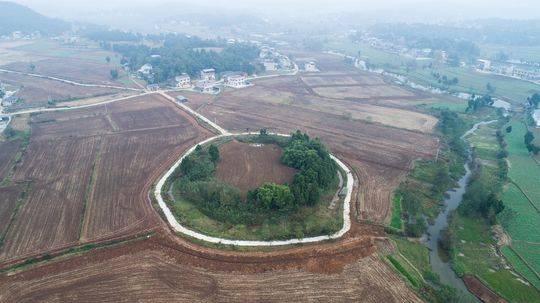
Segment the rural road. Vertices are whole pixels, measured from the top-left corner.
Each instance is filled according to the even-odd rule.
[[[106,104],[125,100],[133,98],[147,95],[156,93],[154,92],[144,92],[144,93],[123,97],[115,99],[108,100],[96,103],[70,107],[45,108],[37,108],[25,110],[9,113],[3,114],[9,116],[14,116],[24,114],[28,114],[42,112],[64,111],[69,110],[79,109],[91,107],[98,106]]]
[[[125,90],[138,91],[142,91],[142,89],[132,88],[127,87],[110,85],[94,84],[90,84],[77,82],[69,80],[56,77],[48,76],[39,74],[19,72],[5,69],[0,69],[0,72],[16,74],[28,76],[45,79],[57,81],[77,86],[88,87],[110,88],[115,89]]]
[[[354,179],[352,173],[346,165],[333,155],[329,155],[346,173],[346,181],[347,192],[344,200],[343,215],[343,226],[339,231],[333,234],[295,239],[271,241],[257,241],[226,239],[205,235],[192,230],[180,224],[176,219],[162,197],[162,190],[165,182],[181,163],[184,158],[194,151],[197,145],[204,144],[219,138],[231,136],[259,134],[257,133],[231,133],[204,116],[193,110],[184,104],[177,102],[175,98],[168,95],[163,91],[154,92],[131,88],[92,84],[85,84],[59,78],[0,69],[0,72],[13,73],[54,80],[79,86],[96,87],[116,88],[141,92],[143,93],[138,94],[91,104],[70,107],[50,108],[38,108],[20,111],[7,114],[10,118],[17,115],[44,112],[63,111],[93,107],[147,95],[154,94],[159,94],[192,115],[206,123],[218,131],[219,135],[207,139],[190,148],[162,177],[158,182],[154,193],[160,207],[164,213],[168,222],[173,228],[176,231],[203,241],[228,245],[245,246],[279,246],[304,243],[310,243],[319,242],[342,237],[345,233],[349,231],[351,226],[350,213],[350,202],[354,183]],[[281,136],[290,136],[287,134],[273,134]],[[296,66],[295,73],[298,71]]]
[[[211,243],[240,246],[279,246],[295,244],[320,242],[332,239],[337,239],[341,237],[350,230],[351,225],[350,214],[350,203],[352,195],[353,185],[354,180],[351,172],[346,165],[333,155],[329,155],[346,173],[347,185],[347,192],[344,200],[343,215],[343,226],[339,231],[333,234],[295,239],[270,241],[259,241],[243,240],[227,239],[209,236],[190,229],[182,225],[178,222],[170,209],[163,199],[162,194],[163,187],[166,181],[180,165],[183,159],[193,152],[198,144],[205,144],[217,139],[225,137],[243,135],[256,135],[256,132],[244,133],[229,133],[227,132],[210,138],[198,143],[185,152],[179,160],[175,162],[173,166],[161,177],[157,184],[154,192],[156,199],[168,222],[175,231],[200,240]],[[287,134],[273,134],[280,136],[290,136]],[[195,113],[191,108],[189,113]],[[197,117],[204,117],[196,113]]]

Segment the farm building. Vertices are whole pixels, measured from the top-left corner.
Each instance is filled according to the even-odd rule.
[[[216,76],[215,69],[211,68],[209,69],[204,69],[200,72],[200,76],[201,80],[206,81],[214,81],[216,80]]]
[[[305,62],[304,68],[306,72],[317,72],[319,71],[315,62],[314,61],[310,61],[306,63]]]
[[[179,95],[176,98],[177,102],[182,103],[184,103],[188,101],[188,100],[185,96]]]
[[[489,71],[491,68],[491,62],[490,60],[478,59],[477,62],[477,68],[480,70],[485,71]]]
[[[17,91],[5,91],[5,93],[4,97],[0,99],[1,103],[2,106],[7,107],[5,106],[10,106],[16,103],[19,99],[16,95]]]
[[[176,85],[177,88],[190,88],[191,86],[191,79],[189,75],[185,73],[175,77]]]
[[[532,115],[532,116],[535,122],[537,128],[540,128],[540,109],[535,109]]]
[[[263,63],[263,65],[266,71],[276,71],[278,68],[277,64],[274,61],[266,60]]]
[[[217,89],[214,84],[215,83],[211,82],[203,80],[198,80],[195,85],[195,89],[203,93],[212,94],[216,93]]]
[[[160,88],[158,84],[150,84],[148,85],[147,86],[147,90],[150,91],[156,91],[160,89],[158,88]]]
[[[232,87],[236,88],[240,88],[245,87],[249,85],[247,81],[247,74],[243,73],[231,73],[224,76],[225,82],[226,85]]]
[[[138,74],[143,77],[148,76],[152,74],[153,68],[151,64],[145,64],[138,70]]]

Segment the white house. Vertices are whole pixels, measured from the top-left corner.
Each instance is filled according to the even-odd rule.
[[[477,62],[477,68],[480,70],[485,71],[489,71],[491,68],[491,62],[490,60],[478,59]]]
[[[147,86],[147,90],[150,91],[158,91],[160,88],[158,84],[150,84],[148,85]]]
[[[278,64],[277,66],[276,62],[269,60],[265,60],[263,63],[263,65],[266,71],[276,71],[278,68]]]
[[[148,76],[152,74],[153,68],[151,64],[145,64],[138,70],[138,74],[142,75],[143,76]]]
[[[247,74],[243,73],[233,73],[235,74],[230,74],[225,77],[225,84],[228,86],[236,88],[240,88],[248,86],[247,79]]]
[[[539,128],[540,128],[540,109],[535,109],[532,115],[532,116],[536,124],[536,127]]]
[[[216,83],[212,82],[203,80],[200,80],[196,82],[195,87],[198,90],[203,93],[212,94],[214,94],[216,90],[215,86],[214,84]]]
[[[317,67],[315,62],[314,61],[310,61],[306,63],[305,62],[304,68],[306,72],[317,72],[319,71]]]
[[[176,85],[177,88],[189,88],[192,86],[191,83],[191,79],[189,75],[185,73],[175,77]]]
[[[209,69],[203,69],[200,73],[201,77],[201,80],[206,81],[215,81],[216,79],[215,69],[211,68]]]

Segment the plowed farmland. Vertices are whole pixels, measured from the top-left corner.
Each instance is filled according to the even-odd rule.
[[[240,90],[228,90],[216,97],[182,93],[189,98],[188,105],[229,131],[242,131],[266,128],[270,131],[291,132],[298,129],[323,140],[332,152],[352,168],[358,184],[353,189],[351,210],[354,218],[351,229],[342,239],[317,244],[267,249],[263,251],[209,248],[186,240],[174,234],[151,206],[149,196],[152,184],[189,147],[212,135],[193,118],[159,95],[150,95],[86,109],[38,114],[31,118],[32,135],[28,149],[14,171],[15,186],[27,185],[26,194],[20,201],[20,210],[2,218],[13,217],[0,250],[0,263],[10,265],[8,261],[50,252],[55,259],[0,276],[0,302],[253,302],[352,302],[420,302],[418,298],[377,253],[376,238],[385,236],[383,227],[363,221],[382,223],[389,219],[391,195],[414,159],[433,157],[438,143],[432,133],[437,119],[401,105],[421,96],[388,84],[381,78],[357,73],[340,58],[330,55],[320,55],[315,58],[323,73],[259,80],[254,87]],[[267,172],[270,163],[279,158],[279,151],[263,149],[261,155],[253,158],[227,150],[224,144],[221,156],[231,155],[236,160],[222,163],[222,179],[234,168],[245,172],[249,178],[239,179],[237,186],[251,187],[258,180],[250,175],[252,162]],[[314,90],[318,87],[334,89],[350,85],[357,90],[369,86],[378,91],[364,90],[362,98],[338,96],[323,97]],[[81,254],[57,256],[65,252],[54,249],[86,243],[106,246]],[[270,175],[282,180],[289,173],[268,171]],[[392,89],[392,96],[381,97],[380,90]],[[377,104],[390,99],[393,105]],[[114,245],[104,244],[107,240],[117,240]],[[17,196],[16,189],[5,195]]]
[[[268,182],[279,184],[283,184],[292,182],[296,170],[281,163],[280,159],[282,152],[281,148],[274,144],[254,145],[234,141],[220,146],[220,157],[221,159],[216,168],[216,177],[219,179],[240,189],[244,194]]]
[[[315,301],[350,302],[362,298],[362,302],[421,302],[418,298],[392,270],[376,256],[360,258],[370,252],[358,248],[365,247],[359,242],[343,247],[337,252],[330,246],[322,245],[317,254],[297,254],[283,253],[282,257],[267,256],[258,258],[216,256],[209,258],[184,248],[180,250],[170,247],[171,243],[159,243],[152,238],[129,245],[96,252],[38,268],[11,277],[0,277],[0,302],[62,302],[76,300],[80,302],[273,302],[311,302]]]
[[[158,224],[157,216],[149,203],[147,196],[151,183],[182,151],[210,133],[195,124],[194,119],[178,109],[169,102],[157,96],[146,96],[140,98],[129,99],[118,104],[65,112],[53,112],[36,115],[31,120],[32,134],[29,145],[21,161],[14,169],[12,180],[15,184],[29,183],[26,196],[7,231],[0,253],[3,262],[85,242],[128,235],[146,230]],[[168,113],[163,120],[153,115],[155,111]],[[2,211],[2,217],[11,217],[10,211]],[[10,202],[6,209],[13,209]],[[123,123],[132,120],[137,123]]]
[[[31,107],[43,107],[48,105],[49,101],[61,101],[75,99],[86,98],[94,96],[106,95],[120,92],[116,89],[96,87],[87,87],[77,86],[52,80],[16,74],[9,74],[0,72],[0,81],[11,85],[19,89],[17,96],[23,100],[8,108],[14,110]]]
[[[227,129],[241,131],[267,128],[272,131],[289,132],[299,129],[313,136],[322,138],[332,151],[353,167],[360,181],[360,195],[358,195],[358,218],[367,219],[377,222],[384,222],[388,219],[392,192],[399,183],[402,176],[407,173],[413,160],[419,158],[428,158],[434,156],[437,146],[436,138],[431,133],[437,121],[434,117],[419,112],[391,107],[377,106],[355,101],[320,98],[312,93],[301,80],[293,77],[257,81],[254,87],[242,90],[228,91],[217,97],[191,99],[187,104],[212,120],[216,121]],[[353,73],[349,78],[354,79]],[[339,76],[332,74],[334,78]]]

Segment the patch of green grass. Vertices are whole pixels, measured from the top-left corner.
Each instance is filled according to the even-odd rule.
[[[330,39],[326,46],[328,49],[332,49],[344,52],[347,54],[355,56],[360,52],[362,57],[368,61],[372,66],[384,68],[387,71],[407,76],[409,80],[422,85],[447,89],[452,92],[464,92],[480,94],[488,94],[486,86],[489,83],[497,89],[490,94],[493,96],[510,100],[514,103],[521,103],[534,92],[540,92],[540,85],[517,79],[477,72],[471,67],[453,67],[442,65],[429,68],[430,61],[424,62],[415,62],[416,60],[376,49],[366,44],[358,43],[354,43],[346,39]],[[450,78],[457,77],[459,81],[457,85],[453,85],[449,87],[445,87],[439,83],[432,75],[432,73],[438,73],[446,76]],[[415,64],[417,68],[410,68],[411,64]]]
[[[412,263],[421,273],[426,273],[431,271],[431,266],[429,262],[429,252],[428,248],[424,245],[416,242],[412,242],[406,239],[407,238],[392,237],[392,240],[395,242],[399,252],[406,257],[408,261]]]
[[[391,255],[388,255],[387,258],[394,267],[411,283],[413,287],[418,288],[421,284],[418,280],[418,278],[413,277],[413,274],[409,273],[410,272],[405,269],[404,265],[397,260],[398,257],[395,257]]]
[[[512,239],[512,247],[536,272],[540,272],[540,233],[532,231],[537,231],[540,225],[540,215],[534,205],[538,208],[540,207],[540,184],[539,180],[540,172],[540,167],[529,155],[523,140],[526,130],[525,125],[519,121],[514,120],[509,123],[512,127],[512,132],[506,135],[506,140],[508,144],[509,177],[515,184],[511,183],[506,186],[503,194],[502,199],[507,209],[506,212],[514,215],[506,216],[502,216],[505,229]],[[512,252],[507,247],[503,251],[508,260],[516,269],[521,274],[537,287],[540,287],[540,279]]]
[[[401,196],[395,195],[393,199],[392,215],[391,220],[390,226],[396,229],[401,230],[403,229],[402,215]]]
[[[540,299],[540,292],[532,286],[526,284],[522,281],[521,277],[510,270],[504,268],[504,260],[497,255],[489,227],[481,220],[474,218],[466,218],[456,213],[451,223],[451,228],[454,233],[453,240],[453,248],[451,255],[454,268],[459,275],[470,274],[476,275],[494,290],[512,302],[538,302]]]
[[[481,55],[485,58],[494,58],[496,54],[501,51],[509,55],[510,59],[516,59],[520,60],[540,62],[540,47],[536,46],[528,46],[506,45],[480,44]]]
[[[336,232],[343,226],[342,207],[342,199],[338,203],[339,206],[329,210],[329,204],[338,186],[338,180],[335,180],[335,185],[321,195],[321,200],[317,205],[310,207],[301,207],[294,213],[277,218],[264,220],[260,225],[249,226],[240,224],[236,225],[225,223],[211,218],[206,215],[195,205],[191,202],[181,198],[181,195],[175,195],[175,202],[167,201],[180,224],[187,226],[204,234],[216,237],[220,237],[230,239],[253,240],[272,240],[298,238],[328,234]]]

